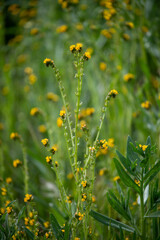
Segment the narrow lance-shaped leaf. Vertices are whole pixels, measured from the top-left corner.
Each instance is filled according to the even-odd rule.
[[[160,161],[159,159],[158,163],[155,164],[154,167],[147,172],[144,177],[145,184],[144,185],[144,189],[150,182],[150,180],[151,182],[153,178],[159,173],[160,169]]]
[[[154,212],[144,217],[147,218],[160,218],[160,211],[155,211],[157,212]]]
[[[59,224],[53,214],[50,214],[51,223],[54,234],[57,239],[60,239],[60,236],[62,238],[63,237],[60,225]]]
[[[123,182],[126,186],[134,188],[139,194],[140,192],[140,188],[133,180],[124,169],[116,158],[113,159],[117,170],[120,177]]]
[[[123,207],[120,202],[116,197],[110,190],[107,194],[107,197],[110,204],[113,208],[114,209],[122,216],[127,220],[130,220],[130,216],[128,215],[126,211]]]
[[[99,222],[100,222],[105,225],[110,226],[114,228],[120,229],[120,228],[126,231],[131,232],[133,233],[135,230],[135,229],[121,222],[115,220],[99,213],[92,210],[91,209],[90,214],[91,216]]]

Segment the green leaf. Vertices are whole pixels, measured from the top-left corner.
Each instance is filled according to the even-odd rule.
[[[152,213],[149,215],[143,217],[147,218],[159,218],[160,216],[160,211],[157,211]]]
[[[140,161],[140,160],[137,153],[136,152],[135,153],[131,144],[135,144],[134,143],[130,136],[128,136],[127,143],[127,157],[129,160],[133,162],[137,159]]]
[[[151,137],[149,135],[146,142],[146,145],[151,145]]]
[[[51,212],[50,216],[52,228],[55,236],[58,240],[61,238],[63,238],[63,234],[62,233],[61,228],[58,222],[52,213]]]
[[[131,164],[130,160],[126,158],[117,150],[116,152],[118,156],[120,161],[122,164],[128,171],[129,172],[132,174],[133,174],[135,173],[131,172],[130,168]]]
[[[34,235],[29,229],[25,227],[24,229],[26,233],[26,234],[30,239],[34,240]]]
[[[11,206],[12,204],[16,202],[16,200],[14,200],[10,202],[6,207],[6,208]]]
[[[133,180],[124,169],[116,158],[113,159],[117,170],[120,177],[124,184],[129,187],[134,188],[139,194],[140,192],[140,188]]]
[[[135,229],[125,224],[113,219],[92,210],[90,212],[90,216],[91,216],[99,222],[100,222],[105,225],[113,227],[113,228],[122,229],[126,231],[131,232],[133,233],[135,230]]]
[[[157,161],[159,162],[155,164],[154,167],[147,172],[144,177],[145,185],[144,183],[144,188],[146,188],[146,187],[159,172],[160,170],[160,161]]]
[[[70,240],[70,226],[66,221],[65,225],[65,229],[64,240]]]
[[[128,215],[126,211],[123,207],[120,202],[112,192],[110,189],[107,194],[107,198],[110,204],[113,208],[114,209],[122,216],[127,220],[131,220],[130,216]]]
[[[24,206],[20,211],[18,215],[17,223],[18,225],[18,223],[23,216],[26,208],[26,206]]]

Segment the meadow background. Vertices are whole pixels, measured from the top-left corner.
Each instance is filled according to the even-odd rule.
[[[0,2],[0,145],[0,186],[7,188],[8,200],[17,200],[17,209],[24,205],[24,190],[23,171],[21,167],[13,168],[13,160],[18,159],[23,160],[23,152],[19,143],[10,139],[10,134],[17,131],[23,138],[28,163],[29,179],[29,189],[34,197],[34,207],[43,222],[48,221],[49,213],[53,212],[62,226],[65,217],[59,203],[59,191],[56,184],[56,176],[45,161],[46,152],[41,142],[41,138],[49,138],[52,144],[56,144],[58,149],[56,157],[62,169],[61,178],[68,194],[72,194],[76,191],[67,154],[67,149],[63,129],[57,119],[63,104],[55,77],[52,70],[45,67],[43,62],[46,57],[54,60],[61,73],[70,109],[74,117],[76,81],[74,77],[75,73],[73,62],[73,57],[69,49],[70,45],[80,42],[91,55],[91,59],[85,64],[81,99],[82,103],[81,109],[94,108],[94,113],[83,118],[89,126],[92,140],[94,139],[99,121],[101,110],[105,97],[111,89],[116,89],[119,93],[115,100],[111,100],[104,122],[100,136],[101,139],[112,139],[112,145],[107,152],[99,154],[96,159],[94,195],[95,199],[94,207],[97,211],[116,219],[122,219],[109,205],[106,195],[108,189],[116,190],[116,180],[117,172],[112,159],[116,156],[116,148],[125,156],[127,138],[129,134],[134,141],[144,144],[150,135],[152,143],[156,145],[156,157],[160,157],[160,75],[160,18],[159,14],[160,2],[155,0],[128,0],[120,1],[90,0],[68,0],[12,1],[6,0]],[[99,223],[93,224],[94,234],[91,239],[105,239],[107,228]],[[80,145],[78,156],[82,160],[85,150],[85,143],[81,129],[79,129]],[[133,211],[138,215],[138,205],[136,196],[132,194],[131,201]],[[45,112],[45,116],[32,116],[31,111],[35,106]],[[13,178],[10,184],[5,182],[8,177]],[[1,202],[1,208],[4,200],[2,196]],[[110,1],[113,6],[107,5]],[[126,187],[122,184],[124,191]]]

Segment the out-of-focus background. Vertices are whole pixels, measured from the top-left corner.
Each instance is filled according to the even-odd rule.
[[[159,111],[160,103],[160,18],[159,14],[160,2],[155,0],[128,0],[120,1],[90,0],[50,0],[12,1],[6,0],[0,2],[0,140],[1,178],[11,177],[13,181],[12,189],[14,194],[14,198],[18,198],[20,202],[23,201],[23,176],[21,168],[13,168],[13,160],[23,158],[19,144],[10,140],[10,132],[17,132],[23,137],[26,148],[29,168],[29,187],[34,196],[37,210],[44,219],[49,211],[53,210],[60,216],[57,206],[58,189],[55,183],[55,176],[44,160],[46,153],[41,143],[42,138],[50,138],[52,143],[58,146],[57,158],[64,169],[62,178],[68,192],[72,191],[72,178],[63,131],[61,124],[57,119],[63,106],[56,80],[52,70],[45,67],[43,61],[46,57],[52,59],[60,70],[70,106],[70,109],[74,117],[76,81],[74,77],[75,71],[73,63],[73,56],[69,50],[69,46],[78,42],[83,43],[83,49],[90,52],[91,58],[85,65],[82,94],[82,109],[94,108],[94,114],[81,117],[88,123],[93,140],[99,120],[101,107],[108,92],[112,89],[116,89],[119,93],[115,101],[111,101],[107,113],[101,134],[101,138],[110,139],[112,146],[107,152],[100,153],[97,157],[95,192],[98,211],[107,211],[107,200],[105,195],[108,188],[114,187],[113,178],[117,175],[112,159],[117,149],[124,154],[126,145],[127,136],[129,135],[135,140],[144,144],[149,134],[153,142],[160,146],[160,115]],[[45,112],[45,116],[33,116],[29,113],[34,106]],[[80,143],[79,159],[82,159],[84,152],[84,141],[82,136]],[[78,132],[80,137],[82,133]]]

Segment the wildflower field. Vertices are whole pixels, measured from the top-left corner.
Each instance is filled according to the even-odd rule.
[[[22,0],[1,0],[0,5],[0,240],[28,240],[32,239],[83,240],[160,240],[160,113],[160,1],[155,0]]]

